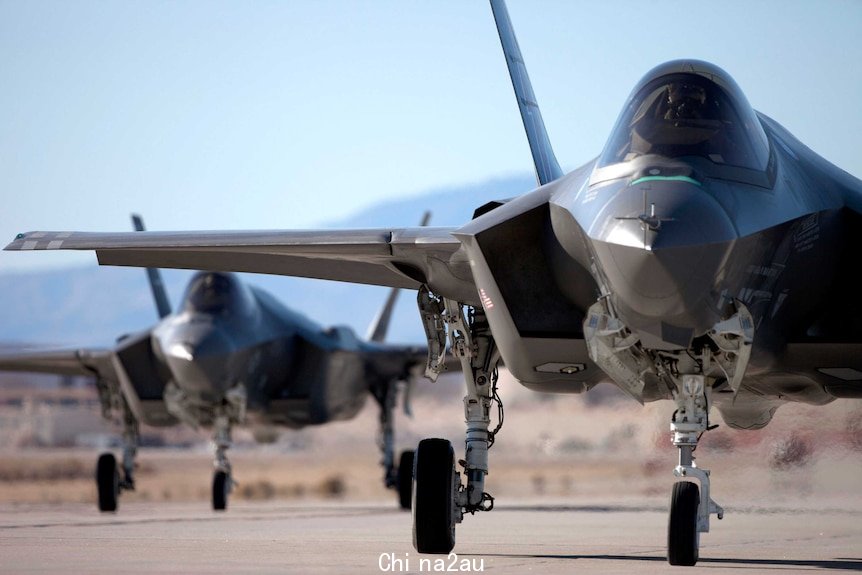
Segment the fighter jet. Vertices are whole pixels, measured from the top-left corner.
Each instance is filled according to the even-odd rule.
[[[384,344],[399,289],[393,288],[368,330],[367,342],[360,339],[349,327],[339,326],[325,329],[284,306],[265,291],[244,284],[235,274],[207,271],[194,274],[179,306],[173,313],[158,269],[146,269],[160,320],[153,328],[119,338],[113,349],[40,350],[0,352],[0,370],[94,376],[104,418],[123,422],[122,476],[113,453],[104,453],[98,459],[96,471],[99,510],[116,511],[120,492],[135,489],[134,471],[141,423],[157,427],[181,424],[212,429],[215,448],[212,507],[224,511],[235,483],[227,451],[231,444],[231,429],[237,425],[249,425],[257,429],[280,426],[294,429],[354,418],[370,393],[381,407],[379,441],[385,486],[398,490],[400,506],[409,510],[413,451],[403,451],[396,466],[393,418],[400,381],[407,383],[427,357],[424,347]],[[132,216],[136,230],[144,231],[140,216]]]
[[[455,545],[455,526],[470,514],[493,509],[494,498],[484,490],[489,454],[504,414],[495,386],[500,362],[526,387],[540,392],[581,393],[608,379],[640,403],[668,399],[677,406],[670,422],[671,439],[679,452],[669,510],[667,558],[674,565],[694,565],[698,559],[700,534],[709,531],[711,516],[725,513],[710,497],[710,475],[695,463],[693,453],[702,434],[711,429],[710,410],[716,408],[730,427],[753,430],[768,425],[778,407],[789,401],[820,405],[841,397],[862,397],[862,302],[851,286],[862,238],[862,183],[815,154],[774,120],[754,110],[729,74],[714,64],[692,60],[671,61],[650,70],[634,88],[598,157],[570,173],[563,173],[554,154],[503,0],[490,1],[532,155],[539,187],[519,197],[478,206],[473,219],[460,227],[371,230],[128,234],[22,233],[7,250],[94,249],[101,264],[251,271],[418,289],[418,305],[429,343],[428,373],[435,375],[447,336],[465,374],[466,449],[459,472],[450,442],[432,438],[419,443],[414,462],[413,531],[415,548],[422,553],[448,553]],[[493,408],[498,411],[497,425],[490,429]]]

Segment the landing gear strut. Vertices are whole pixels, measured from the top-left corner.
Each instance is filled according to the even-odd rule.
[[[134,477],[135,462],[139,440],[139,433],[138,422],[123,399],[121,409],[123,417],[123,457],[122,464],[123,474],[121,478],[116,459],[112,453],[102,453],[98,459],[96,469],[96,478],[98,497],[98,509],[103,512],[112,512],[117,510],[120,492],[124,490],[134,490],[135,486]]]
[[[674,485],[671,498],[668,534],[668,560],[671,565],[693,566],[697,561],[699,553],[699,534],[709,532],[710,514],[716,514],[719,520],[723,518],[724,510],[711,499],[709,471],[697,467],[693,453],[702,434],[709,429],[706,377],[702,375],[681,375],[681,384],[673,395],[678,407],[671,421],[672,442],[679,450],[679,463],[674,470],[674,476],[685,479]],[[699,485],[687,479],[696,479]]]
[[[212,505],[214,510],[221,511],[226,509],[228,497],[234,486],[231,470],[231,466],[226,453],[232,442],[231,437],[231,426],[229,417],[224,414],[218,414],[213,423],[215,452],[214,465],[215,469],[212,488]]]
[[[455,545],[455,525],[462,521],[465,512],[490,511],[495,501],[484,489],[485,477],[488,473],[488,450],[502,424],[502,405],[497,394],[497,368],[500,358],[483,310],[468,307],[465,319],[463,305],[451,300],[445,300],[445,313],[440,308],[440,301],[426,292],[420,292],[420,308],[425,318],[438,316],[450,325],[451,350],[460,359],[466,383],[466,394],[464,400],[466,431],[465,459],[457,462],[463,467],[467,485],[462,484],[461,475],[455,468],[454,450],[449,442],[443,439],[427,439],[420,442],[415,457],[415,475],[413,483],[414,547],[421,553],[449,553]],[[496,429],[489,431],[491,406],[495,401],[498,405],[499,423]]]
[[[226,509],[229,495],[236,485],[232,475],[231,465],[227,456],[227,450],[232,445],[231,430],[232,423],[244,423],[247,403],[247,394],[244,384],[238,383],[226,392],[222,405],[216,408],[213,419],[213,442],[215,447],[214,460],[214,472],[212,488],[212,504],[213,510],[222,511]],[[185,412],[185,407],[179,403],[178,408],[180,413]]]
[[[126,490],[135,490],[134,471],[136,463],[137,448],[139,443],[139,427],[137,421],[124,401],[124,422],[123,445],[123,478],[120,484],[121,489]]]
[[[385,381],[373,388],[373,395],[380,405],[381,410],[379,420],[380,425],[377,443],[381,453],[381,465],[384,470],[384,485],[388,488],[398,490],[399,508],[407,510],[411,509],[413,461],[413,451],[409,450],[401,453],[398,467],[395,466],[395,455],[394,410],[396,406],[397,394],[397,381]]]

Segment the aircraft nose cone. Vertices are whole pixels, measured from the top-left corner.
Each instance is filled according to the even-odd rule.
[[[229,385],[228,379],[227,366],[233,346],[230,340],[222,331],[212,326],[195,326],[187,325],[163,338],[160,343],[165,360],[176,384],[186,392],[208,398],[220,397]]]
[[[632,185],[621,191],[605,206],[602,219],[603,227],[590,234],[598,264],[612,294],[612,300],[622,320],[631,328],[641,332],[646,344],[659,348],[688,347],[691,339],[706,332],[720,319],[726,302],[720,288],[729,252],[737,235],[730,218],[714,198],[694,183],[662,182],[645,185]]]
[[[654,250],[726,242],[737,238],[733,223],[725,210],[712,195],[703,189],[699,183],[678,180],[638,182],[649,178],[642,178],[620,190],[603,206],[590,233],[593,238],[608,243]]]

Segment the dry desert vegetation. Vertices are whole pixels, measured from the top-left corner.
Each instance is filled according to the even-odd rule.
[[[582,396],[544,395],[526,390],[503,375],[499,390],[505,404],[505,423],[490,454],[491,472],[486,486],[500,502],[628,500],[634,502],[663,502],[669,493],[676,456],[669,438],[668,425],[673,406],[669,401],[641,406],[605,384]],[[723,425],[707,434],[697,452],[699,465],[712,470],[714,499],[729,507],[803,505],[862,508],[862,400],[840,400],[823,407],[788,404],[778,410],[772,423],[761,431],[735,431]],[[87,385],[61,391],[6,390],[0,413],[0,503],[95,502],[94,467],[100,444],[118,435],[115,428],[100,421],[98,407]],[[384,489],[376,445],[377,405],[370,399],[360,416],[351,421],[300,430],[236,430],[230,456],[239,485],[233,497],[250,500],[339,499],[357,501],[395,500],[395,494]],[[140,450],[136,492],[124,493],[121,501],[209,501],[212,461],[207,431],[173,428],[166,430],[145,429],[145,445]],[[415,384],[412,419],[399,412],[396,425],[399,450],[413,446],[423,437],[446,437],[454,442],[457,454],[464,449],[461,381],[453,374],[434,384],[423,380]],[[258,444],[253,435],[275,438],[274,443]]]

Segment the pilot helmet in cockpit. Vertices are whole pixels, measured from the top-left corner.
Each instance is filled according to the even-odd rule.
[[[688,82],[678,81],[668,84],[666,97],[667,109],[663,117],[668,120],[683,119],[707,119],[710,115],[707,111],[707,99],[706,92],[703,86]]]
[[[715,177],[737,177],[737,172],[726,168],[742,168],[762,172],[766,169],[769,157],[769,144],[759,119],[741,91],[726,72],[714,65],[698,61],[674,61],[658,66],[647,74],[632,92],[596,165],[597,171],[615,165],[628,163],[650,155],[653,163],[669,159],[697,165],[698,169]],[[622,166],[607,172],[607,176],[617,177],[626,170]],[[642,161],[631,169],[643,168]]]

